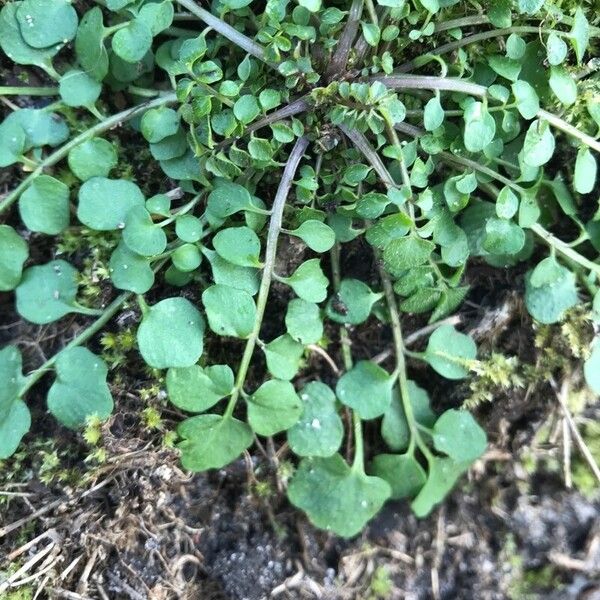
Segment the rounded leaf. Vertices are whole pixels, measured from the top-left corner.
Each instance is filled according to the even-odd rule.
[[[79,70],[70,70],[61,77],[59,84],[59,92],[62,100],[67,106],[76,107],[88,107],[94,104],[100,95],[102,88],[101,84],[84,72]]]
[[[469,373],[469,365],[476,357],[477,349],[475,343],[471,337],[459,332],[451,325],[442,325],[436,329],[429,339],[424,358],[436,372],[448,379],[461,379],[467,377]]]
[[[480,457],[485,451],[487,444],[486,434],[468,411],[451,409],[443,413],[436,422],[433,428],[433,440],[436,450],[444,453],[459,463],[470,463]]]
[[[78,20],[76,11],[68,0],[25,0],[18,5],[16,14],[20,29],[25,41],[30,47],[42,49],[57,45],[65,44],[74,38],[77,30]]]
[[[151,109],[145,112],[141,120],[141,129],[142,133],[148,142],[153,143],[157,143],[168,137],[175,135],[179,130],[179,122],[180,118],[178,113],[173,109],[166,107],[159,107],[161,108]]]
[[[190,412],[202,412],[210,408],[223,398],[231,394],[234,384],[234,376],[230,367],[226,365],[217,365],[203,368],[197,365],[185,368],[170,368],[167,374],[166,383],[169,400],[177,407]]]
[[[92,138],[73,148],[68,155],[68,161],[69,167],[76,177],[82,181],[86,181],[94,177],[107,177],[109,173],[117,164],[118,160],[117,153],[112,143],[102,138]]]
[[[128,63],[134,63],[143,59],[150,48],[152,43],[152,33],[150,27],[141,19],[132,19],[126,27],[116,32],[112,39],[112,47],[116,55]]]
[[[270,380],[260,386],[248,400],[248,421],[254,432],[263,436],[270,436],[288,429],[296,424],[302,412],[302,406],[292,384],[286,381]]]
[[[69,188],[62,182],[48,175],[38,175],[24,193],[19,197],[19,210],[22,221],[30,231],[39,232],[55,236],[68,227],[70,218],[69,199]]]
[[[24,264],[28,257],[29,251],[26,241],[9,225],[0,225],[0,292],[5,292],[14,289],[19,283],[21,279]]]
[[[155,280],[154,273],[147,258],[135,253],[129,249],[122,240],[112,254],[109,263],[109,271],[111,279],[116,288],[131,291],[138,294],[143,294],[150,290]]]
[[[248,227],[230,227],[219,231],[213,238],[213,245],[216,251],[222,258],[235,265],[246,267],[257,267],[261,265],[259,257],[261,247],[259,238],[253,230]]]
[[[253,298],[248,292],[225,285],[217,284],[206,289],[202,295],[202,301],[205,308],[210,328],[215,333],[222,336],[230,336],[245,339],[250,335],[254,327],[256,316],[256,308]]]
[[[323,336],[323,326],[318,305],[314,303],[308,302],[299,298],[294,298],[288,304],[285,322],[289,335],[295,340],[305,345],[312,344],[316,344]]]
[[[320,221],[314,220],[306,220],[298,228],[289,232],[290,234],[300,238],[305,242],[308,247],[316,252],[322,253],[331,249],[335,242],[335,233],[330,227]]]
[[[398,499],[415,496],[426,482],[427,476],[425,471],[413,455],[406,454],[402,455],[388,454],[380,454],[373,459],[372,468],[373,474],[388,482],[391,488],[391,498]]]
[[[329,301],[327,305],[326,312],[329,319],[339,323],[345,323],[355,325],[362,323],[367,320],[371,312],[373,306],[382,296],[382,294],[374,293],[364,282],[354,279],[345,279],[341,282],[339,290]]]
[[[164,230],[153,222],[150,214],[144,206],[139,205],[133,207],[127,214],[122,239],[131,251],[143,256],[155,256],[164,252],[167,244],[167,238]]]

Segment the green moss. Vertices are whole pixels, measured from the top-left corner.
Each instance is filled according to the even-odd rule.
[[[393,583],[389,572],[386,566],[378,566],[373,573],[365,599],[368,600],[385,600],[389,598],[393,590]]]

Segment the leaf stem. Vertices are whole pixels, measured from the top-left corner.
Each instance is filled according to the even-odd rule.
[[[23,86],[0,86],[0,96],[13,95],[38,96],[55,96],[59,95],[59,91],[58,87],[45,87]]]
[[[176,98],[175,93],[168,93],[155,99],[126,110],[111,116],[73,138],[67,143],[41,161],[35,170],[27,177],[11,192],[0,202],[0,214],[7,210],[32,183],[37,176],[43,173],[44,169],[54,165],[67,156],[70,151],[82,143],[116,126],[133,118],[149,109],[175,102]]]
[[[270,289],[276,259],[278,238],[280,234],[284,210],[287,198],[291,188],[292,182],[301,159],[309,143],[307,137],[301,137],[296,142],[289,156],[276,193],[272,208],[267,238],[263,271],[257,301],[257,310],[253,330],[248,337],[236,379],[235,385],[223,418],[231,417],[244,385],[254,350],[258,340]]]
[[[413,75],[393,74],[386,76],[376,76],[368,78],[369,82],[379,82],[391,89],[401,90],[418,89],[422,89],[446,91],[454,91],[472,95],[482,97],[487,95],[487,87],[458,78],[423,75]]]
[[[330,62],[325,75],[325,79],[330,80],[336,76],[342,74],[346,67],[351,48],[358,31],[361,17],[363,12],[364,0],[353,0],[344,29],[338,41],[336,50]]]

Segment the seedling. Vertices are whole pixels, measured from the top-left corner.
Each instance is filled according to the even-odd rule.
[[[298,462],[288,488],[289,498],[316,526],[346,537],[356,535],[390,498],[409,498],[416,515],[427,515],[486,448],[486,434],[467,411],[452,408],[438,415],[431,409],[428,391],[406,360],[419,361],[448,381],[466,379],[477,364],[477,348],[470,336],[444,323],[435,328],[421,352],[405,349],[401,313],[427,314],[434,325],[458,309],[469,292],[469,267],[477,260],[501,269],[535,259],[524,284],[524,303],[535,321],[557,324],[571,308],[592,299],[596,317],[600,313],[599,214],[595,199],[600,97],[583,59],[600,34],[580,7],[572,11],[539,1],[492,2],[487,13],[473,12],[475,4],[432,0],[285,1],[221,0],[208,11],[192,0],[104,0],[85,12],[65,0],[25,0],[6,2],[0,12],[0,47],[13,63],[43,70],[57,85],[40,88],[2,87],[0,95],[57,96],[48,107],[13,110],[0,125],[0,166],[23,165],[30,173],[0,201],[2,217],[17,204],[22,224],[0,226],[0,291],[15,291],[17,313],[32,323],[48,324],[75,312],[94,320],[62,350],[26,375],[16,346],[0,350],[0,459],[12,455],[31,425],[26,392],[49,373],[48,411],[64,426],[83,431],[87,423],[108,418],[113,409],[107,365],[83,345],[103,329],[125,304],[136,296],[141,315],[136,337],[140,356],[150,368],[165,370],[169,401],[186,415],[176,429],[183,467],[195,471],[226,467],[263,435],[287,441]],[[28,232],[50,237],[83,227],[118,238],[110,259],[110,279],[120,294],[107,306],[89,306],[79,299],[77,267],[61,259],[29,265]],[[163,190],[117,176],[120,156],[106,133],[129,121],[165,174]],[[354,332],[377,319],[392,330],[394,366],[352,356]],[[306,352],[325,341],[325,323],[339,341],[343,372],[328,385],[306,369]],[[242,339],[243,351],[224,365],[204,350],[206,337]],[[582,368],[589,387],[600,394],[600,343],[597,338]],[[267,327],[274,281],[288,300],[280,332]],[[363,440],[364,420],[380,433],[387,450],[378,455]],[[341,273],[341,256],[352,245],[354,260],[374,267]],[[75,135],[68,125],[79,112],[96,123]],[[131,104],[127,109],[105,117],[117,92]],[[298,250],[292,262],[277,259],[286,239]],[[184,198],[169,193],[168,179],[176,181]],[[550,232],[558,223],[568,242]]]

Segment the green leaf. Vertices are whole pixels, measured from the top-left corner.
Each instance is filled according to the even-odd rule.
[[[492,0],[489,5],[488,14],[491,24],[498,28],[507,28],[512,25],[511,10],[511,0]]]
[[[66,141],[69,137],[69,129],[64,120],[58,114],[41,109],[21,109],[12,112],[6,119],[5,123],[14,121],[20,125],[25,132],[25,149],[27,150],[33,147],[40,147],[46,145],[57,146]]]
[[[426,104],[424,108],[423,121],[426,131],[433,131],[442,125],[444,118],[444,111],[438,96],[433,96]]]
[[[459,477],[468,469],[465,465],[458,464],[449,458],[444,458],[434,457],[429,466],[429,472],[426,483],[411,504],[411,507],[416,516],[420,518],[427,516],[435,506],[437,504],[442,501],[447,494],[454,486]]]
[[[534,118],[537,114],[540,108],[538,95],[532,85],[531,85],[526,81],[520,80],[514,82],[511,87],[514,96],[517,103],[517,108],[522,117],[529,120]]]
[[[121,29],[115,33],[112,39],[112,47],[115,54],[127,62],[132,63],[142,60],[150,48],[152,43],[152,33],[150,28],[143,20],[135,18],[131,20],[125,28]]]
[[[202,298],[211,330],[218,335],[235,337],[245,339],[252,333],[256,316],[256,308],[253,298],[248,292],[225,285],[217,284],[206,289],[202,294]]]
[[[436,329],[429,339],[424,358],[436,372],[448,379],[461,379],[467,377],[469,373],[469,364],[476,358],[477,350],[475,343],[470,336],[458,332],[452,325],[442,325]]]
[[[150,29],[152,36],[156,36],[167,28],[172,24],[174,13],[173,3],[169,0],[144,4],[138,14],[138,19],[144,22]]]
[[[543,120],[534,120],[531,124],[526,134],[523,146],[523,157],[525,164],[534,167],[538,167],[543,165],[550,160],[554,152],[555,146],[555,140],[548,122]]]
[[[410,430],[403,407],[402,400],[398,388],[393,388],[392,400],[384,415],[381,426],[381,434],[387,445],[394,451],[403,451],[409,447],[410,439]],[[430,400],[427,392],[413,381],[408,380],[408,393],[410,402],[416,422],[426,427],[431,427],[437,418],[430,407]]]
[[[499,218],[504,219],[510,219],[517,213],[519,206],[519,199],[507,185],[501,189],[496,202],[496,213]],[[487,223],[486,228],[487,230]]]
[[[589,33],[590,29],[589,24],[581,7],[578,6],[576,10],[569,38],[574,48],[578,63],[581,63],[584,55],[589,43]]]
[[[577,98],[577,85],[575,80],[566,68],[562,66],[551,66],[550,73],[549,83],[552,90],[561,103],[567,106],[573,105]]]
[[[394,273],[398,273],[426,263],[429,259],[432,253],[435,248],[435,244],[431,241],[422,239],[412,234],[406,237],[392,241],[385,247],[383,257],[387,269]]]
[[[222,258],[235,265],[245,267],[261,267],[260,256],[261,247],[259,238],[253,230],[248,227],[230,227],[219,231],[213,238],[213,245],[216,251]]]
[[[300,298],[309,302],[321,302],[326,298],[327,294],[328,281],[321,268],[319,259],[311,259],[301,264],[291,276],[279,278],[280,280],[290,286]]]
[[[582,194],[586,194],[592,192],[596,183],[597,171],[597,163],[595,157],[587,146],[581,146],[578,151],[575,165],[575,169],[573,181],[574,187],[576,191]]]
[[[242,422],[233,418],[210,414],[196,416],[183,421],[177,428],[178,435],[183,439],[177,446],[181,452],[181,459],[182,465],[185,469],[196,472],[222,468],[237,458],[252,444],[253,438],[252,431],[249,426]]]
[[[102,88],[101,84],[84,72],[79,70],[70,70],[61,77],[59,84],[59,92],[62,100],[67,106],[76,107],[92,107],[100,95]]]
[[[102,359],[83,347],[76,347],[60,352],[55,363],[56,379],[49,390],[47,400],[48,410],[58,421],[67,427],[73,429],[79,428],[85,425],[88,418],[94,415],[103,421],[111,414],[114,404],[109,388],[106,382],[108,370],[106,365]]]
[[[335,395],[328,386],[320,382],[311,382],[302,389],[300,396],[302,403],[302,411],[299,421],[287,431],[287,439],[291,449],[297,456],[310,456],[327,457],[333,455],[340,447],[344,433],[343,423],[337,411]]]
[[[111,279],[116,288],[131,291],[139,294],[143,294],[150,290],[155,280],[154,274],[148,259],[131,251],[122,240],[112,254],[109,263],[109,271]]]
[[[158,108],[149,110],[145,112],[141,120],[141,131],[146,140],[151,143],[157,143],[167,138],[176,134],[179,130],[180,115],[174,110],[165,106]]]
[[[326,313],[329,319],[339,323],[345,323],[355,325],[362,323],[367,320],[375,303],[382,298],[382,294],[372,292],[370,288],[363,282],[355,279],[344,279],[340,284],[339,290],[329,301],[326,308]]]
[[[289,335],[295,340],[305,345],[314,344],[318,343],[323,336],[323,326],[318,305],[299,298],[294,298],[288,304],[285,322]]]
[[[305,8],[311,12],[316,13],[320,11],[322,3],[322,0],[298,0],[299,5]]]
[[[531,15],[535,14],[544,4],[544,0],[518,0],[517,5],[518,5],[518,9],[521,14],[525,13]]]
[[[157,194],[146,200],[145,206],[147,211],[152,214],[164,217],[170,217],[171,199],[167,194]],[[177,224],[178,220],[186,216],[196,219],[190,215],[183,215],[176,219],[176,233],[177,231]]]
[[[305,242],[308,247],[316,252],[321,253],[325,252],[331,249],[335,242],[335,233],[329,226],[319,221],[310,219],[305,221],[296,229],[288,232],[290,234],[300,238]]]
[[[216,365],[202,368],[196,364],[190,367],[182,368],[172,368],[168,370],[166,381],[167,391],[169,399],[174,405],[183,410],[190,412],[202,412],[210,408],[223,398],[231,394],[234,386],[234,375],[230,367],[226,365]]]
[[[375,457],[372,464],[372,470],[374,475],[386,481],[390,485],[391,491],[391,498],[398,499],[415,496],[424,485],[427,477],[425,471],[413,455],[408,455],[380,454]]]
[[[150,214],[144,206],[134,206],[127,214],[123,231],[123,240],[130,250],[142,256],[154,256],[160,254],[165,250],[167,243],[167,238],[164,230],[154,223]]]
[[[549,64],[554,66],[559,65],[566,59],[568,49],[567,45],[562,38],[553,32],[551,32],[547,38],[546,45],[547,56]]]
[[[496,128],[494,119],[482,102],[473,101],[466,106],[464,110],[464,118],[465,122],[464,135],[464,142],[466,149],[470,152],[481,152],[494,139]]]
[[[26,43],[33,48],[43,49],[48,47],[67,43],[74,38],[77,30],[78,20],[76,11],[68,0],[25,0],[18,4],[16,14],[22,35]]]
[[[75,301],[77,292],[77,270],[68,263],[62,260],[54,260],[44,265],[34,266],[25,270],[20,284],[16,289],[16,304],[17,310],[21,316],[32,323],[45,324],[58,320],[70,312],[79,312],[80,308]]]
[[[25,65],[33,65],[46,68],[51,64],[51,59],[55,56],[62,46],[61,44],[51,45],[40,48],[36,48],[27,44],[22,34],[17,17],[17,12],[23,2],[10,2],[5,4],[0,12],[0,46],[8,58],[16,64]]]
[[[19,397],[20,390],[25,381],[22,372],[22,360],[20,352],[16,346],[8,346],[0,350],[0,380],[2,384],[0,388],[0,460],[6,459],[14,453],[24,435],[30,430],[31,418],[29,410],[23,401]]]
[[[240,211],[257,210],[253,204],[251,194],[243,186],[224,180],[220,180],[214,190],[209,194],[207,204],[207,209],[210,214],[219,219],[224,219]]]
[[[493,70],[502,77],[514,82],[518,77],[522,67],[522,65],[520,61],[512,59],[506,56],[494,55],[488,56],[488,63]]]
[[[591,354],[584,364],[584,374],[586,383],[594,393],[600,395],[600,344],[597,338],[593,343]]]
[[[144,206],[145,200],[141,191],[135,183],[123,179],[116,180],[103,177],[93,177],[83,183],[79,191],[78,197],[79,201],[77,212],[78,219],[91,229],[103,231],[122,229],[125,225],[127,215],[134,206]]]
[[[199,267],[201,263],[201,256],[200,251],[195,244],[185,243],[175,249],[171,256],[172,263],[178,270],[185,273],[193,271]]]
[[[491,218],[486,222],[485,237],[483,243],[483,248],[488,252],[492,254],[503,255],[509,255],[516,254],[521,251],[525,244],[525,233],[522,228],[508,219],[496,218]]]
[[[196,363],[202,354],[203,347],[204,321],[198,310],[185,298],[178,297],[164,299],[146,310],[137,332],[137,339],[140,352],[145,362],[153,368],[162,369],[172,367],[189,367]]]
[[[0,167],[7,167],[19,161],[25,149],[26,137],[25,131],[18,122],[10,122],[7,118],[4,122],[0,123]]]
[[[69,188],[62,182],[48,175],[38,175],[24,193],[19,197],[19,210],[22,221],[30,231],[39,232],[55,236],[68,227],[70,218],[69,201]]]
[[[242,124],[246,125],[253,121],[260,113],[260,108],[258,102],[254,96],[249,94],[247,94],[240,97],[235,103],[233,108],[233,112],[235,116]]]
[[[208,260],[210,262],[214,281],[218,284],[222,284],[230,287],[243,290],[252,295],[256,294],[259,288],[259,284],[258,269],[249,267],[241,267],[228,262],[219,256],[216,252],[203,248],[202,252]]]
[[[256,435],[269,436],[288,429],[297,423],[302,412],[302,404],[294,389],[293,385],[287,381],[269,380],[262,384],[248,400],[248,421]]]
[[[364,360],[357,362],[355,366],[338,380],[336,391],[337,396],[342,403],[356,411],[362,419],[372,419],[382,415],[388,408],[392,399],[392,390],[393,380],[387,372],[373,362]]]
[[[95,7],[85,13],[79,25],[75,40],[75,52],[81,68],[90,76],[101,82],[108,73],[109,67],[109,62],[108,53],[104,44],[104,31],[102,10],[98,7]]]
[[[379,27],[373,23],[369,23],[361,21],[362,32],[366,42],[371,46],[375,48],[378,44],[381,36],[381,32]]]
[[[458,463],[471,463],[484,453],[487,446],[487,436],[469,412],[462,410],[450,409],[443,413],[436,422],[433,428],[433,442],[436,450],[445,454]]]
[[[576,305],[578,300],[575,275],[568,269],[559,264],[554,257],[548,257],[540,262],[533,271],[526,276],[525,301],[528,311],[533,318],[544,324],[550,324],[558,322],[562,319],[566,310]]]
[[[198,241],[202,238],[203,228],[202,223],[200,219],[190,214],[185,214],[178,217],[175,222],[175,231],[178,238],[185,242],[194,243]]]
[[[73,148],[68,155],[68,161],[69,167],[76,177],[82,181],[86,181],[94,177],[107,177],[110,172],[118,163],[118,159],[116,150],[112,143],[102,138],[92,138]]]
[[[412,220],[405,213],[399,212],[398,213],[386,216],[381,218],[367,229],[365,236],[368,242],[372,245],[380,249],[384,249],[391,241],[405,237],[409,230],[412,224]]]
[[[182,128],[180,127],[175,134],[166,138],[155,144],[150,144],[150,151],[154,159],[161,161],[168,161],[178,159],[185,155],[188,148],[187,140]]]
[[[24,264],[28,257],[29,253],[28,246],[24,239],[20,237],[14,229],[8,225],[0,225],[0,292],[5,292],[14,289],[19,283],[21,279]]]
[[[291,380],[298,372],[304,349],[303,345],[295,340],[287,334],[278,337],[264,346],[263,351],[265,355],[268,371],[275,378],[283,380]]]
[[[381,478],[368,476],[357,470],[350,468],[339,454],[326,458],[307,458],[303,459],[289,485],[288,496],[292,504],[306,512],[310,521],[317,527],[347,538],[356,535],[380,509],[391,494],[390,486]]]

